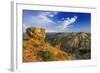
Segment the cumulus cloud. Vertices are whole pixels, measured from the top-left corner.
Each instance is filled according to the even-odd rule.
[[[64,20],[61,25],[58,26],[59,29],[66,29],[67,27],[75,22],[76,22],[77,18],[77,16],[73,16],[75,17],[69,18],[69,17]]]

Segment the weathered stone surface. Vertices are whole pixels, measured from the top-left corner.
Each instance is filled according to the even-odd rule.
[[[66,54],[62,51],[60,49],[60,45],[58,45],[55,47],[51,46],[48,42],[45,42],[46,32],[45,34],[45,29],[41,28],[27,28],[26,33],[27,34],[28,34],[29,39],[28,40],[24,40],[23,38],[23,62],[32,62],[47,61],[52,61],[57,60],[55,61],[64,60],[69,60],[72,58]],[[47,52],[47,53],[46,55],[48,55],[48,54],[52,56],[49,56],[51,57],[43,55],[42,57],[39,53],[41,52],[39,51],[43,52]],[[48,58],[46,59],[44,59],[44,57]],[[51,53],[48,53],[49,51]]]

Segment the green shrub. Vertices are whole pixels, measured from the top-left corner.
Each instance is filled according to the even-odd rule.
[[[49,51],[40,51],[39,54],[42,58],[44,62],[45,61],[55,61],[56,60],[53,53]]]

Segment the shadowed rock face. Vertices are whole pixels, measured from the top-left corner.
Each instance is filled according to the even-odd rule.
[[[32,62],[47,61],[57,61],[66,60],[70,60],[71,58],[71,56],[67,56],[69,55],[64,52],[60,50],[60,46],[58,43],[58,45],[54,47],[49,44],[51,43],[45,42],[46,32],[45,34],[45,29],[41,28],[34,28],[30,27],[32,28],[27,28],[26,31],[25,35],[26,33],[28,35],[28,39],[27,40],[23,39],[23,62]]]

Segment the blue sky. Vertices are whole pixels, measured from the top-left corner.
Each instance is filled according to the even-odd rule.
[[[91,32],[91,15],[90,13],[86,13],[70,12],[65,12],[49,11],[44,11],[28,10],[23,10],[23,17],[22,15],[23,21],[22,20],[23,25],[23,29],[24,33],[25,31],[28,27],[30,27],[45,28],[46,30],[46,32]]]

